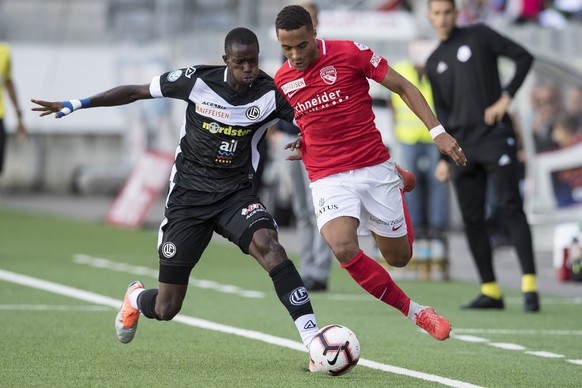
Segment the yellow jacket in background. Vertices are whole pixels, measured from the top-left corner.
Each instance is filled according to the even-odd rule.
[[[392,93],[391,98],[394,115],[395,125],[395,137],[399,142],[407,144],[414,144],[418,142],[427,143],[432,143],[433,141],[426,127],[422,122],[408,107],[398,94]],[[396,63],[392,66],[394,70],[401,74],[418,88],[434,111],[434,106],[431,87],[427,78],[424,74],[420,80],[416,69],[411,61],[402,61]]]
[[[0,43],[0,119],[4,118],[4,103],[3,99],[4,95],[5,83],[7,79],[10,79],[11,75],[11,70],[10,49],[9,45],[5,43]]]

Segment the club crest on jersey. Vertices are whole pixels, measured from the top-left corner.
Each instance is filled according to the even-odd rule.
[[[329,85],[330,85],[334,84],[337,79],[337,71],[334,66],[329,66],[322,68],[320,71],[320,76],[325,83]]]
[[[464,46],[459,47],[457,53],[457,59],[461,62],[466,62],[471,58],[472,54],[470,47],[466,45],[462,45]]]
[[[259,107],[255,106],[251,106],[246,110],[245,115],[249,120],[255,120],[259,118],[261,113]]]
[[[175,71],[170,72],[167,77],[168,82],[174,82],[179,79],[182,74],[182,70],[177,70]]]

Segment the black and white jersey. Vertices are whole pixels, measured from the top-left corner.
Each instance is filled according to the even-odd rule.
[[[243,95],[236,94],[226,83],[227,71],[226,66],[213,66],[199,65],[170,72],[154,77],[150,85],[150,94],[155,98],[167,97],[184,100],[188,103],[183,124],[180,133],[180,143],[176,152],[176,157],[170,180],[181,187],[202,192],[217,193],[230,192],[252,185],[252,178],[259,162],[258,144],[265,137],[266,129],[281,119],[293,122],[294,115],[293,110],[276,89],[272,78],[262,71],[247,93]]]

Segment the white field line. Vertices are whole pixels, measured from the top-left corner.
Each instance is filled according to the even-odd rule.
[[[108,269],[113,271],[151,277],[158,280],[158,271],[144,266],[136,266],[124,263],[116,262],[109,259],[90,256],[83,254],[76,254],[73,258],[74,263],[86,265],[96,268]],[[231,294],[249,298],[266,298],[265,292],[252,290],[245,290],[233,285],[223,285],[212,280],[198,279],[191,277],[189,279],[189,285],[195,287],[207,289],[212,289],[219,292]]]
[[[118,309],[122,301],[87,291],[7,271],[0,269],[0,279],[5,281],[70,297],[92,303]],[[308,352],[302,343],[278,337],[255,331],[238,328],[180,314],[172,320],[191,326],[235,335],[303,352]],[[380,363],[365,359],[360,359],[359,365],[374,369],[428,381],[436,382],[446,386],[462,388],[479,388],[481,387],[465,382],[385,364]]]
[[[489,334],[512,335],[543,335],[558,336],[563,335],[570,336],[575,335],[577,336],[582,335],[582,330],[543,330],[521,329],[484,329],[454,328],[453,331],[454,334],[462,333],[471,334]]]
[[[531,355],[544,358],[555,358],[553,359],[565,358],[565,355],[544,351],[532,351],[521,345],[512,343],[506,343],[492,342],[486,338],[469,335],[458,335],[455,333],[462,330],[454,329],[454,333],[451,333],[451,337],[461,341],[475,343],[482,343],[493,347],[510,351],[521,351],[525,354]],[[550,335],[558,334],[555,332],[563,332],[568,333],[571,331],[547,330],[546,331],[540,330],[537,331],[533,330],[523,330],[531,334],[537,334],[541,332],[547,332],[541,334]],[[504,334],[522,334],[520,330],[498,330]],[[582,360],[565,359],[565,361],[578,365],[582,365]],[[465,330],[465,332],[476,332],[472,329],[470,330]],[[498,333],[498,331],[488,331],[488,333]]]
[[[110,309],[104,306],[70,305],[49,305],[15,304],[0,304],[0,310],[37,311],[75,311],[73,312],[87,311],[91,312],[98,311],[110,311]]]
[[[149,267],[132,265],[127,263],[117,262],[110,259],[92,256],[84,254],[75,254],[73,258],[73,263],[99,268],[153,278],[157,280],[158,276],[158,271]],[[266,298],[265,292],[254,290],[245,290],[233,285],[224,285],[212,280],[194,278],[190,276],[189,283],[190,286],[206,289],[210,289],[221,292],[249,298]],[[365,293],[353,294],[324,293],[326,294],[315,294],[309,295],[315,299],[321,299],[335,301],[377,302],[378,300]],[[565,305],[578,304],[582,304],[582,298],[544,298],[544,304]],[[511,304],[519,304],[524,302],[519,298],[506,298],[506,303]]]
[[[533,352],[529,351],[524,347],[518,344],[506,343],[491,343],[488,339],[463,334],[496,334],[519,335],[564,335],[568,336],[577,335],[582,335],[582,330],[539,330],[479,329],[467,329],[457,328],[453,330],[451,337],[467,342],[480,342],[487,343],[489,346],[501,348],[507,350],[520,350],[527,354],[544,357],[545,352]],[[157,279],[157,271],[146,267],[136,266],[117,262],[107,259],[94,257],[87,255],[78,254],[74,256],[74,263],[89,265],[98,268],[104,268],[120,272],[131,273],[138,275],[148,275]],[[222,285],[216,282],[209,280],[190,278],[190,285],[197,287],[204,288],[213,289],[220,292],[224,292],[249,297],[264,297],[264,293],[260,291],[252,291],[244,290],[232,285]],[[331,293],[323,295],[311,295],[315,299],[319,298],[336,301],[353,301],[362,302],[364,301],[375,302],[378,301],[366,294],[336,294]],[[579,304],[582,298],[572,298],[568,299],[560,298],[553,298],[550,302],[546,297],[544,303],[561,304]],[[506,302],[518,304],[522,300],[518,298],[506,298]],[[579,360],[566,360],[577,365]]]

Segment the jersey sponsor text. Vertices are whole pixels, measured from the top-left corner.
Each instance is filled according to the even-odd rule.
[[[201,106],[197,104],[196,107],[196,113],[197,113],[203,116],[215,118],[226,119],[230,119],[230,112],[217,109],[209,108],[210,107]]]
[[[282,85],[281,89],[283,93],[288,94],[291,96],[291,92],[293,92],[306,86],[306,84],[303,78],[299,78],[301,79],[298,79]]]
[[[242,137],[247,135],[253,131],[250,129],[241,129],[243,128],[236,129],[231,126],[225,127],[220,126],[218,123],[214,122],[209,123],[204,121],[202,124],[202,128],[207,130],[211,133],[216,134],[223,134],[236,137]]]
[[[331,102],[335,105],[336,101],[341,102],[340,94],[341,90],[339,89],[333,92],[325,92],[322,94],[317,94],[315,97],[304,102],[298,102],[295,106],[295,110],[297,114],[302,114],[306,113],[310,111],[317,110],[321,105],[326,104]]]

